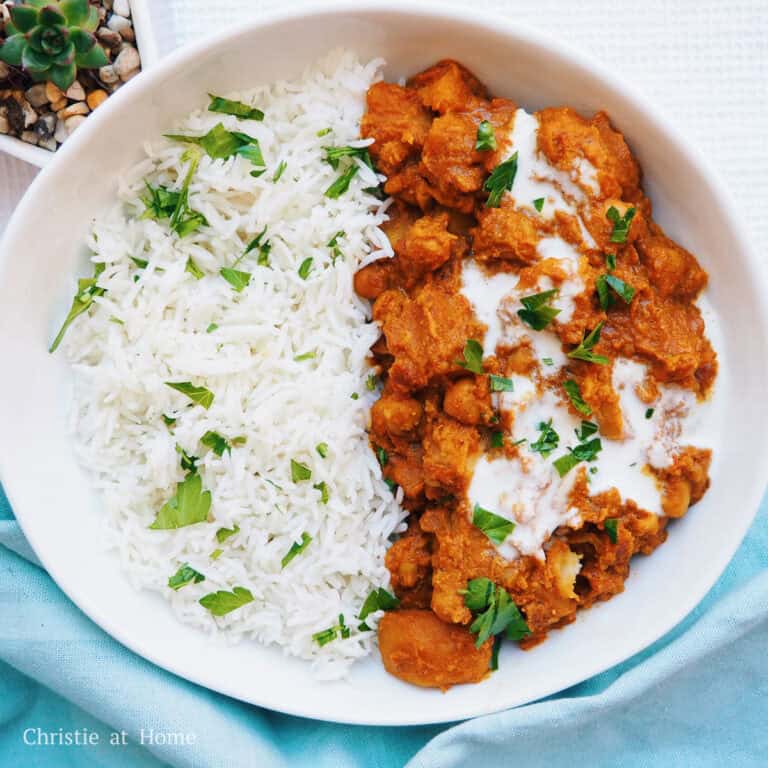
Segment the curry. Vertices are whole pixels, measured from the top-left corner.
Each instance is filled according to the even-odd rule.
[[[633,554],[649,554],[666,539],[668,520],[683,516],[708,488],[711,450],[686,443],[686,418],[708,399],[716,382],[717,360],[697,300],[708,278],[693,255],[669,238],[653,220],[651,203],[642,191],[640,170],[625,140],[602,111],[587,119],[568,107],[547,108],[531,115],[506,98],[492,98],[478,79],[455,61],[442,61],[402,85],[380,82],[369,88],[361,132],[392,201],[385,230],[395,255],[363,267],[355,276],[356,293],[373,302],[373,317],[383,332],[371,351],[385,386],[371,413],[370,438],[388,482],[402,488],[409,528],[389,549],[386,563],[401,607],[384,615],[379,625],[379,643],[386,670],[411,684],[444,688],[485,678],[504,633],[526,650],[545,640],[548,632],[573,622],[578,611],[622,592]]]

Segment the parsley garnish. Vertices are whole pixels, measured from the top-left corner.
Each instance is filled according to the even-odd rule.
[[[284,569],[294,558],[305,550],[312,541],[312,536],[305,532],[301,533],[301,542],[294,542],[291,546],[286,554],[281,561],[281,569]]]
[[[364,621],[369,615],[378,611],[387,611],[395,609],[400,605],[400,600],[382,587],[379,587],[371,592],[363,603],[358,619]]]
[[[636,211],[635,207],[629,207],[623,216],[619,212],[617,208],[612,206],[606,211],[606,216],[613,224],[613,230],[610,238],[610,242],[615,243],[625,243],[627,238],[631,223]]]
[[[488,120],[484,120],[478,125],[476,139],[475,150],[480,151],[492,151],[496,150],[497,146],[494,129],[493,125]]]
[[[603,274],[598,277],[596,281],[596,287],[600,305],[603,310],[607,310],[613,303],[613,297],[608,289],[610,288],[623,299],[625,303],[630,304],[635,293],[635,289],[622,280],[613,275],[607,274]]]
[[[285,161],[281,161],[278,166],[272,178],[273,183],[277,183],[283,174],[287,167],[287,163]]]
[[[388,454],[386,450],[379,446],[376,450],[376,454],[379,462],[382,467],[386,466],[388,462]]]
[[[255,165],[261,167],[265,165],[258,140],[242,132],[231,132],[226,130],[222,123],[218,124],[203,136],[192,136],[176,134],[166,134],[165,137],[171,140],[195,144],[200,146],[212,159],[227,159],[236,154],[249,160]]]
[[[168,416],[162,413],[162,418],[165,425],[170,429],[177,423],[177,418]]]
[[[262,121],[264,117],[264,113],[260,110],[238,101],[229,100],[209,93],[211,101],[207,111],[218,113],[232,115],[241,119],[246,119]]]
[[[193,474],[197,472],[196,462],[199,460],[199,457],[190,455],[178,444],[176,444],[175,449],[180,456],[180,465],[182,469],[190,474]]]
[[[105,263],[95,263],[93,277],[78,279],[78,289],[73,300],[70,310],[62,326],[49,349],[49,353],[53,353],[59,346],[68,328],[77,317],[88,310],[96,297],[104,295],[106,289],[97,286],[98,277],[105,271]]]
[[[295,483],[308,480],[311,478],[311,469],[306,464],[290,459],[291,476],[292,480]]]
[[[241,257],[242,258],[257,248],[259,252],[257,263],[260,266],[269,266],[269,256],[271,249],[271,242],[263,239],[267,230],[266,225],[263,230],[249,243]]]
[[[647,419],[651,419],[656,409],[652,408],[647,408],[645,412],[645,418]]]
[[[539,331],[544,329],[562,310],[547,303],[558,294],[558,289],[552,289],[547,291],[520,298],[525,309],[518,310],[517,314],[525,323],[535,330]]]
[[[207,609],[215,616],[223,616],[253,601],[254,597],[248,589],[236,585],[231,592],[225,591],[219,591],[206,595],[198,601],[203,607]]]
[[[357,400],[359,399],[359,395],[357,392],[353,392],[350,396],[352,400]]]
[[[483,531],[490,540],[496,544],[502,544],[507,537],[514,531],[515,523],[490,511],[485,509],[476,503],[473,510],[473,516],[472,521],[473,525]]]
[[[368,147],[360,147],[342,146],[340,147],[323,147],[326,154],[325,159],[331,166],[334,170],[338,170],[340,161],[343,157],[356,157],[362,160],[369,168],[373,169],[373,164],[370,157]]]
[[[249,272],[227,267],[222,267],[219,274],[229,283],[236,292],[242,292],[249,284],[252,276]]]
[[[180,193],[171,190],[161,185],[154,188],[145,178],[144,182],[148,193],[140,197],[141,202],[145,205],[145,210],[140,219],[160,220],[171,217],[178,203]],[[146,267],[147,261],[142,265],[135,259],[133,260],[139,266]]]
[[[504,444],[504,436],[503,432],[499,431],[492,431],[491,436],[490,442],[492,448],[503,448]]]
[[[511,191],[517,171],[518,154],[517,150],[509,159],[499,164],[484,183],[483,189],[490,193],[486,202],[486,207],[499,207],[501,199],[505,191]]]
[[[470,631],[477,636],[475,643],[478,648],[489,638],[506,631],[507,637],[516,642],[532,634],[523,616],[504,588],[496,585],[487,578],[477,578],[469,581],[464,595],[465,605],[477,615],[470,627]]]
[[[198,266],[192,257],[188,257],[185,267],[185,271],[192,275],[196,280],[202,279],[204,277],[204,273]]]
[[[574,349],[568,353],[568,357],[602,365],[608,364],[610,362],[608,358],[602,355],[595,354],[592,350],[599,341],[601,332],[604,325],[604,321],[600,321],[590,333],[585,336],[580,344]]]
[[[552,418],[545,422],[540,422],[537,428],[541,431],[538,439],[529,445],[530,450],[534,452],[538,452],[545,458],[554,450],[558,447],[559,441],[559,435],[552,427]]]
[[[329,491],[327,485],[325,481],[321,481],[320,483],[312,485],[314,489],[319,491],[321,495],[321,504],[327,504],[329,500]]]
[[[141,259],[137,257],[130,257],[136,266],[141,269],[145,269],[148,266],[149,262],[148,260]]]
[[[169,228],[181,238],[194,232],[201,226],[209,224],[202,213],[192,210],[189,206],[189,188],[200,161],[200,153],[196,150],[190,150],[182,155],[182,160],[189,159],[190,164],[178,195],[174,209],[170,216]]]
[[[195,386],[189,382],[165,382],[166,385],[186,395],[193,402],[200,405],[208,410],[214,401],[214,395],[211,391],[204,387]]]
[[[542,361],[545,365],[553,365],[553,359],[550,357],[544,357],[543,356]]]
[[[377,378],[375,374],[369,374],[366,380],[366,388],[372,392],[376,390],[377,382]]]
[[[582,461],[593,461],[602,447],[601,441],[598,437],[594,439],[581,443],[574,448],[569,448],[569,453],[558,458],[553,463],[560,477],[564,477],[567,473]]]
[[[206,330],[206,333],[211,333],[219,328],[218,324],[214,322],[210,323]]]
[[[345,639],[349,637],[351,632],[350,628],[346,626],[343,614],[339,614],[338,620],[338,624],[325,630],[312,635],[312,640],[322,647],[340,636]]]
[[[148,528],[155,530],[171,530],[202,522],[207,522],[211,501],[211,491],[202,491],[202,479],[197,473],[188,475],[186,479],[177,485],[176,493],[163,506],[158,513],[155,520]]]
[[[317,131],[316,136],[320,138],[331,133],[332,129],[332,128],[328,127]]]
[[[538,198],[533,201],[533,205],[538,212],[541,212],[543,208],[545,201],[545,197],[540,197],[542,198]]]
[[[309,351],[304,353],[294,356],[293,361],[300,362],[316,358],[316,351]]]
[[[329,186],[325,192],[325,196],[331,199],[337,199],[347,191],[353,178],[357,175],[359,168],[357,165],[352,165]]]
[[[338,239],[345,236],[345,231],[343,230],[337,232],[327,244],[331,251],[332,264],[334,264],[338,258],[344,258],[344,255],[338,243]]]
[[[211,560],[217,560],[221,555],[223,553],[223,549],[218,548],[211,552],[209,556]]]
[[[598,430],[598,426],[593,422],[582,420],[580,428],[573,429],[580,443],[585,441],[594,434],[596,434]]]
[[[205,446],[211,448],[217,456],[222,456],[225,451],[231,454],[231,446],[228,440],[219,433],[215,431],[207,431],[201,439],[201,443]]]
[[[483,350],[482,345],[477,341],[469,338],[466,342],[463,352],[464,361],[456,361],[456,364],[465,369],[476,374],[483,374],[483,364],[482,366]]]
[[[489,376],[490,382],[490,390],[493,392],[504,392],[513,391],[514,387],[513,379],[511,379],[492,374]]]
[[[303,260],[298,269],[298,274],[301,279],[306,280],[308,277],[311,271],[313,263],[313,257],[308,257]]]
[[[320,442],[316,447],[316,451],[322,458],[326,458],[328,454],[328,444],[324,442]]]
[[[567,380],[562,384],[572,404],[576,410],[584,415],[588,416],[592,414],[592,409],[583,399],[578,383],[573,380]]]
[[[605,256],[606,266],[609,271],[612,271],[616,269],[616,255],[612,253],[606,253]]]
[[[217,530],[216,534],[216,538],[219,543],[224,543],[228,539],[233,536],[237,534],[240,530],[239,526],[235,525],[232,529],[225,528],[221,528]]]
[[[179,568],[175,574],[168,579],[167,586],[176,591],[185,586],[191,583],[199,583],[205,580],[205,576],[197,571],[186,563]]]
[[[618,539],[618,522],[619,522],[617,518],[609,518],[604,521],[604,528],[610,539],[613,544],[616,544]]]

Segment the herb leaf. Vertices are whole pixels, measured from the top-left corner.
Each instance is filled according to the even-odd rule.
[[[604,528],[610,539],[613,544],[616,544],[618,539],[618,522],[619,522],[617,518],[609,518],[604,521]]]
[[[356,157],[360,159],[369,167],[373,170],[373,164],[369,152],[368,147],[361,147],[341,146],[339,147],[323,147],[326,154],[325,159],[331,166],[335,170],[337,170],[341,159],[345,157]]]
[[[211,448],[217,456],[222,456],[225,451],[229,452],[231,455],[231,446],[227,439],[225,438],[219,433],[215,431],[207,431],[201,439],[201,443],[205,446]]]
[[[243,291],[249,284],[252,276],[249,272],[226,267],[220,269],[220,275],[230,284],[235,291],[239,293]]]
[[[563,387],[567,394],[572,404],[577,411],[586,416],[590,416],[592,413],[592,409],[584,400],[581,393],[580,388],[577,382],[573,380],[567,380],[563,383]]]
[[[617,293],[622,298],[625,303],[629,304],[632,300],[635,293],[635,289],[619,278],[613,275],[604,275],[605,283]]]
[[[284,172],[287,168],[287,162],[283,160],[279,164],[273,175],[272,179],[273,183],[277,183],[282,176]]]
[[[645,418],[647,419],[651,419],[655,411],[655,409],[651,407],[652,408],[647,408],[645,412]]]
[[[78,279],[78,289],[73,299],[72,304],[62,326],[49,349],[49,353],[53,353],[59,346],[67,330],[74,320],[89,309],[93,302],[95,297],[105,295],[106,289],[97,286],[98,277],[105,271],[105,263],[95,263],[93,277]]]
[[[364,621],[370,614],[380,610],[387,611],[395,609],[400,605],[400,600],[381,586],[371,592],[363,603],[358,619]]]
[[[492,431],[491,436],[490,442],[492,448],[499,448],[499,449],[504,447],[504,433],[500,431]]]
[[[334,264],[338,258],[344,258],[344,255],[338,243],[338,239],[346,234],[344,230],[339,230],[327,244],[327,247],[331,249],[332,264]]]
[[[509,159],[499,164],[490,175],[483,185],[483,189],[490,193],[486,202],[486,207],[499,207],[501,199],[505,191],[511,191],[517,171],[518,159],[518,152],[516,151]]]
[[[495,151],[497,146],[493,124],[484,119],[478,126],[475,147],[475,151]]]
[[[476,503],[473,510],[473,516],[472,521],[473,525],[483,531],[490,540],[496,544],[502,544],[507,537],[514,531],[516,524],[509,520],[485,509]]]
[[[298,274],[301,279],[306,280],[308,277],[311,271],[313,263],[313,257],[308,257],[303,260],[298,270]]]
[[[169,501],[165,503],[158,513],[155,520],[148,528],[155,530],[171,530],[202,522],[207,522],[211,503],[211,491],[202,491],[202,480],[199,474],[190,474],[184,481],[178,484],[176,492]]]
[[[469,581],[464,604],[477,615],[470,627],[470,631],[478,636],[475,643],[478,648],[489,638],[506,631],[507,637],[516,641],[530,635],[530,630],[524,618],[506,590],[487,579],[483,578]]]
[[[514,387],[512,379],[492,374],[489,376],[490,382],[490,390],[493,392],[504,392],[513,391]]]
[[[553,464],[558,473],[561,478],[582,461],[593,461],[602,447],[600,438],[594,438],[587,442],[581,443],[574,448],[568,448],[569,452],[555,460]]]
[[[545,199],[546,198],[542,197],[534,200],[533,203],[534,208],[539,212],[541,212],[545,203]]]
[[[196,386],[188,382],[165,382],[166,386],[176,390],[187,396],[193,402],[200,405],[208,410],[214,401],[214,395],[211,391],[204,387]]]
[[[228,539],[233,536],[237,534],[240,530],[239,526],[235,525],[232,529],[225,528],[221,528],[217,530],[216,534],[216,538],[219,543],[224,543]]]
[[[602,355],[596,354],[592,351],[595,346],[599,341],[601,332],[605,322],[601,320],[590,333],[585,336],[580,344],[574,349],[569,352],[567,356],[573,359],[577,359],[602,365],[608,364],[610,362],[608,358]]]
[[[264,113],[260,110],[238,101],[229,100],[209,93],[211,102],[208,108],[210,112],[232,115],[241,119],[246,119],[262,121],[264,117]]]
[[[606,266],[609,271],[612,271],[616,269],[616,255],[613,253],[606,253],[605,256]]]
[[[199,583],[205,580],[205,576],[197,571],[186,563],[179,568],[175,574],[168,579],[167,586],[176,591],[185,586],[191,583]]]
[[[185,271],[192,275],[196,280],[202,279],[205,275],[203,271],[199,267],[190,255],[187,260],[185,267]]]
[[[215,616],[223,616],[253,601],[254,597],[248,589],[236,585],[231,592],[225,591],[219,591],[206,595],[198,601],[201,605],[207,609]]]
[[[493,582],[489,579],[483,577],[470,580],[467,585],[467,589],[464,593],[464,601],[466,606],[472,611],[481,611],[487,608],[493,597],[495,586]]]
[[[322,458],[326,458],[328,454],[328,444],[324,442],[320,442],[316,447],[316,451]]]
[[[321,482],[313,485],[314,489],[319,491],[321,495],[321,504],[327,504],[329,500],[329,492],[328,487],[325,481],[321,481]]]
[[[337,199],[347,191],[353,178],[356,176],[359,171],[359,167],[356,165],[351,165],[348,169],[331,184],[325,192],[325,196],[331,199]]]
[[[290,462],[292,482],[296,483],[308,480],[311,478],[311,469],[305,464],[291,459]]]
[[[334,640],[339,636],[345,639],[349,637],[351,633],[350,628],[346,626],[343,614],[340,614],[338,618],[338,624],[325,630],[312,635],[312,639],[321,647]]]
[[[545,458],[554,450],[559,446],[559,435],[552,427],[552,418],[547,421],[539,423],[538,428],[540,431],[540,435],[538,439],[529,445],[530,451],[538,452]]]
[[[549,305],[548,302],[558,294],[558,288],[520,298],[525,309],[518,310],[517,314],[521,319],[525,323],[535,330],[539,331],[545,329],[562,310]]]
[[[484,374],[482,361],[483,355],[483,349],[481,344],[477,341],[469,338],[466,342],[463,352],[464,361],[456,361],[456,364],[465,369],[476,374]]]
[[[606,213],[606,217],[613,223],[613,229],[610,238],[610,242],[615,243],[625,243],[627,238],[631,223],[635,215],[636,211],[635,207],[629,207],[623,216],[619,212],[617,208],[610,206]]]
[[[199,145],[212,159],[227,159],[236,154],[240,155],[250,160],[257,166],[264,166],[264,162],[257,139],[241,132],[231,132],[225,129],[222,123],[219,123],[206,134],[202,136],[193,136],[178,134],[166,134],[165,137],[171,140]]]
[[[294,558],[305,550],[312,541],[312,536],[305,532],[301,533],[301,542],[294,542],[291,546],[286,554],[281,561],[281,569],[284,569]]]

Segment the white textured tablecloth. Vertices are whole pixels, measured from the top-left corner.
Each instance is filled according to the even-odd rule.
[[[645,0],[641,3],[591,0],[442,0],[441,4],[471,5],[478,15],[492,11],[538,28],[598,57],[657,104],[708,156],[735,196],[745,222],[758,244],[768,240],[768,0]],[[259,14],[271,8],[307,4],[305,0],[150,0],[160,50],[167,52],[176,45],[195,40],[207,32]],[[0,232],[36,169],[0,154]]]

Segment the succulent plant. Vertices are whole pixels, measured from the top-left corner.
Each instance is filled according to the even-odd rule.
[[[91,6],[87,0],[28,0],[23,4],[10,7],[11,22],[6,25],[6,40],[0,48],[0,59],[8,64],[21,67],[34,81],[50,81],[65,92],[75,80],[78,68],[89,69],[105,66],[109,61],[104,50],[97,42],[93,33],[98,26],[99,18],[96,8]]]

